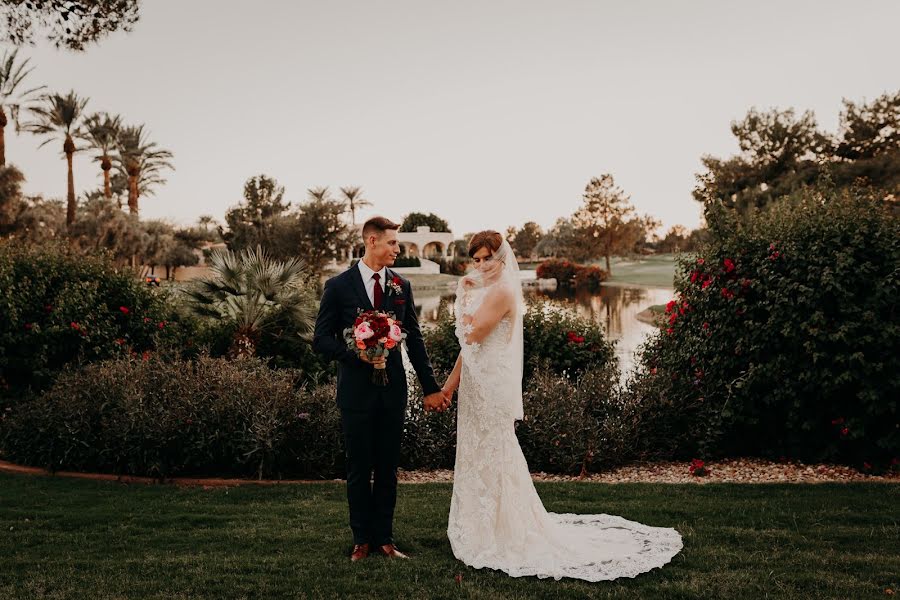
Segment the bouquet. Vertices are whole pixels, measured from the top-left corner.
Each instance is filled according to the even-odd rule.
[[[387,359],[390,352],[408,336],[392,313],[372,310],[370,311],[361,311],[353,326],[344,330],[344,337],[349,349],[357,353],[363,350],[370,359],[381,356]],[[388,384],[386,361],[374,365],[372,380],[376,385],[384,386]]]

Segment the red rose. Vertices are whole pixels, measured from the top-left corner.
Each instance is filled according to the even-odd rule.
[[[702,289],[706,289],[711,283],[711,279],[704,279],[704,280],[702,284]]]
[[[119,309],[119,311],[126,315],[130,313],[130,309],[128,307],[124,306],[120,306]]]
[[[697,271],[692,271],[690,279],[691,283],[695,283],[700,276],[700,273]]]
[[[393,283],[397,285],[400,285],[402,282],[401,278],[398,276],[394,276],[392,280]]]
[[[671,325],[674,324],[677,318],[677,314],[673,312],[670,316],[669,320],[669,324]]]
[[[668,313],[672,312],[672,311],[676,305],[676,301],[674,300],[670,300],[666,305],[666,310],[665,308],[666,313]]]
[[[734,297],[734,293],[726,287],[722,287],[724,288],[721,288],[721,294],[724,298],[729,299],[733,298]]]
[[[165,328],[167,321],[162,321],[158,323],[158,327],[160,330]]]
[[[708,330],[709,328],[709,324],[708,322],[704,322],[702,325],[702,326],[704,330]]]
[[[674,333],[674,329],[670,327],[666,329],[667,333],[670,335]]]
[[[734,262],[730,259],[726,258],[725,260],[724,258],[724,265],[726,273],[730,273],[730,272],[734,271],[735,267]]]
[[[699,265],[703,265],[705,262],[706,261],[702,258],[698,258],[697,260],[697,264]]]

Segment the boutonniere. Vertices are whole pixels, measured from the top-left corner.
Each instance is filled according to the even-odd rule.
[[[402,286],[402,281],[399,276],[395,276],[388,281],[387,282],[387,286],[397,295],[402,295],[403,291]]]

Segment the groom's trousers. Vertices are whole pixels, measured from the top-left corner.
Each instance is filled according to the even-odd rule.
[[[341,410],[347,469],[347,493],[354,544],[368,543],[377,546],[393,543],[392,523],[397,494],[397,470],[399,462],[405,415],[406,403],[398,398],[396,392],[387,388],[384,392],[378,391],[373,399]]]

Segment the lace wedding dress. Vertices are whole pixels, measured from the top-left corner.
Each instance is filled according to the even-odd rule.
[[[632,577],[668,563],[682,548],[682,538],[675,529],[648,526],[610,514],[559,514],[546,511],[537,493],[515,433],[514,420],[522,418],[522,299],[515,258],[508,258],[505,276],[493,285],[513,285],[518,291],[516,315],[504,318],[481,344],[466,344],[466,335],[472,328],[463,325],[463,316],[475,314],[491,286],[466,287],[461,281],[456,300],[457,333],[462,349],[462,370],[458,396],[457,447],[451,505],[447,533],[455,557],[471,567],[498,569],[512,576],[533,576],[558,579],[566,577],[595,581]],[[506,241],[498,254],[511,252]]]

